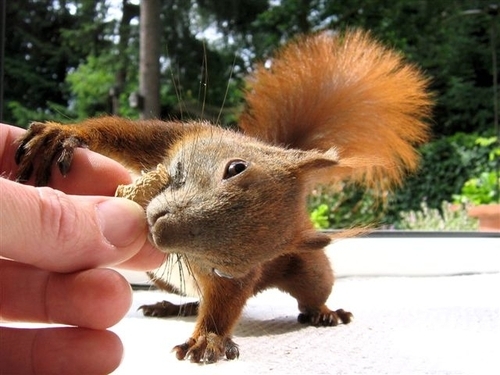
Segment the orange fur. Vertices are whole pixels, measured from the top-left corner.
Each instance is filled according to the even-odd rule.
[[[428,139],[428,126],[425,120],[430,113],[431,99],[426,89],[428,81],[417,68],[406,63],[401,55],[376,42],[365,32],[357,31],[333,37],[325,33],[302,37],[287,45],[276,54],[270,69],[259,65],[250,80],[250,89],[246,96],[248,110],[241,116],[240,125],[245,133],[271,143],[293,148],[326,150],[334,145],[338,150],[341,168],[333,169],[326,179],[333,182],[347,177],[353,181],[361,181],[370,186],[386,187],[393,183],[400,183],[405,171],[413,171],[418,166],[418,155],[414,147]]]

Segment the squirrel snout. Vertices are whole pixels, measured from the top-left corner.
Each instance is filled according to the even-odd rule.
[[[164,250],[170,250],[175,249],[179,250],[185,246],[187,242],[191,241],[200,235],[200,229],[189,220],[186,216],[186,207],[173,204],[168,205],[164,199],[153,199],[146,209],[146,213],[150,234],[150,238],[155,246]]]
[[[153,208],[149,208],[151,207],[151,205],[147,207],[146,212],[147,219],[149,227],[153,227],[158,220],[159,219],[171,213],[169,209],[164,207]]]
[[[161,195],[159,195],[152,199],[146,208],[146,215],[149,227],[153,227],[157,222],[160,218],[177,215],[183,211],[183,206],[168,199]]]

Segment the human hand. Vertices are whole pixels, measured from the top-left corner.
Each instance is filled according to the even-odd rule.
[[[123,349],[119,337],[105,329],[117,323],[128,312],[132,299],[130,287],[124,278],[116,272],[102,267],[117,265],[132,269],[154,269],[162,262],[164,255],[152,247],[147,240],[147,230],[144,212],[136,203],[120,198],[111,198],[117,185],[130,183],[130,176],[121,165],[96,153],[80,149],[75,154],[73,171],[65,179],[58,173],[53,173],[51,187],[37,188],[12,181],[17,169],[14,161],[15,145],[13,141],[23,133],[22,129],[0,124],[0,289],[0,320],[65,324],[75,327],[61,327],[30,329],[0,327],[0,373],[109,373],[117,367],[121,359]]]

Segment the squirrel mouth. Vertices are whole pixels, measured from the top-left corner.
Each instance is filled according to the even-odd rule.
[[[222,278],[232,279],[234,277],[230,275],[222,272],[219,270],[215,268],[213,268],[213,273]]]

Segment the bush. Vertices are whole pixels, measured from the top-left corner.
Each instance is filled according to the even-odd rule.
[[[476,231],[478,228],[478,220],[468,216],[466,206],[464,205],[453,205],[448,202],[443,202],[440,208],[429,208],[425,201],[420,204],[420,210],[401,213],[401,219],[396,227],[397,229],[412,230],[439,231]]]
[[[500,176],[497,170],[489,169],[487,165],[484,171],[477,177],[473,177],[465,182],[461,189],[460,194],[454,195],[454,203],[481,205],[482,204],[488,204],[496,202],[500,202]],[[490,162],[499,162],[500,154],[500,147],[495,147],[498,141],[498,137],[492,137],[488,138],[478,138],[475,143],[483,147],[495,146],[489,153],[488,158]]]
[[[461,189],[461,193],[453,196],[454,200],[454,203],[466,203],[477,205],[494,203],[499,201],[499,197],[498,186],[500,186],[500,178],[496,172],[492,170],[492,172],[482,172],[479,177],[472,178],[466,181]]]
[[[405,184],[391,195],[388,204],[387,221],[396,222],[400,219],[399,212],[417,211],[421,209],[421,202],[426,202],[427,207],[441,209],[442,201],[452,201],[454,195],[460,192],[466,181],[479,175],[486,170],[494,170],[496,159],[489,156],[497,148],[494,143],[485,144],[477,140],[485,139],[473,134],[458,133],[452,136],[442,138],[424,145],[421,149],[421,165],[419,171],[407,179]]]
[[[437,212],[443,215],[443,202],[450,202],[457,193],[461,192],[462,188],[467,181],[478,176],[485,172],[494,170],[500,153],[495,141],[490,141],[496,137],[488,138],[483,138],[473,134],[458,133],[452,136],[442,138],[424,145],[421,149],[421,163],[419,171],[413,175],[408,177],[404,185],[380,199],[370,192],[353,185],[343,184],[331,189],[323,188],[316,190],[309,199],[309,207],[311,214],[311,218],[318,228],[347,228],[355,226],[368,226],[399,227],[406,225],[401,223],[408,219],[408,212],[422,212],[425,206],[427,215],[433,215]]]
[[[383,220],[386,208],[382,199],[372,193],[352,184],[340,184],[332,187],[319,187],[310,195],[308,204],[310,213],[311,220],[317,229],[324,229],[328,228],[339,229],[343,229],[355,227],[369,227],[378,226]]]

